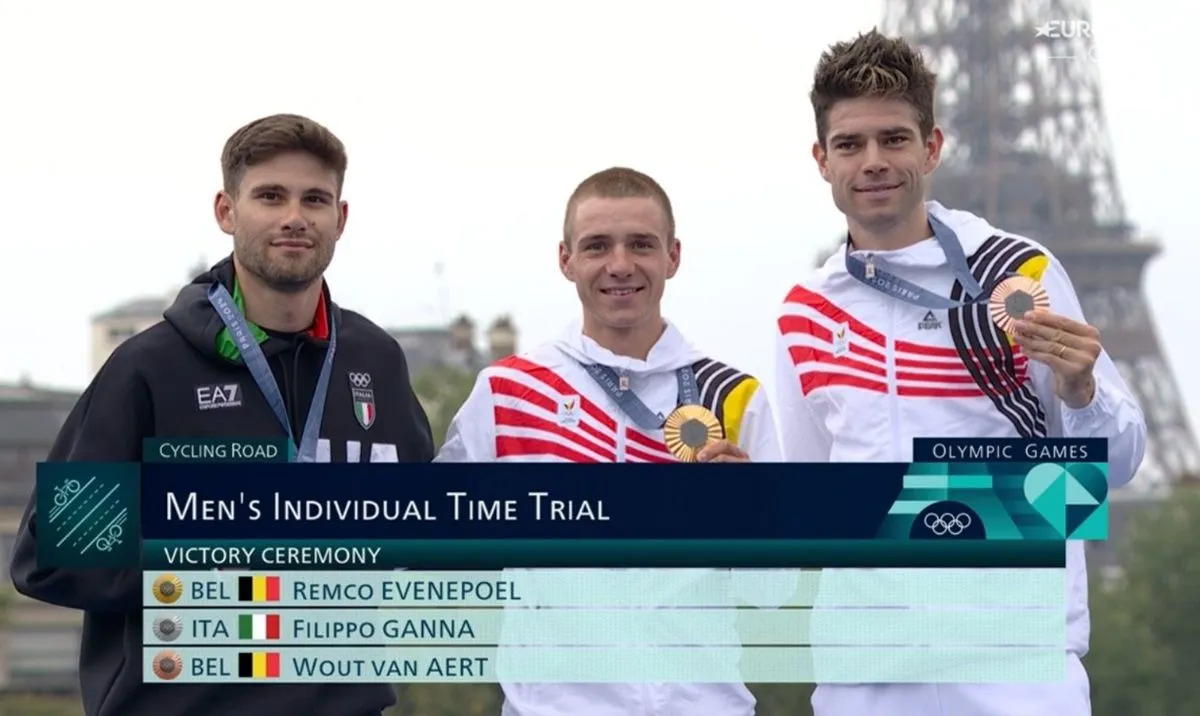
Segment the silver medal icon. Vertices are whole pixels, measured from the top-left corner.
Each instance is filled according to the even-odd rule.
[[[169,642],[178,639],[182,631],[182,619],[178,616],[157,618],[152,625],[153,632],[160,641]]]

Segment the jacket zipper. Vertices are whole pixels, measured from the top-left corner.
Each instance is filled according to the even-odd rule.
[[[892,459],[900,462],[902,453],[901,446],[901,428],[899,407],[895,341],[896,321],[895,313],[896,309],[895,303],[887,300],[888,325],[886,346],[889,417],[891,426],[892,448]]]
[[[617,417],[615,462],[626,462],[626,438],[627,422],[625,414],[618,406],[615,412]]]
[[[623,410],[619,406],[615,406],[616,424],[616,439],[615,462],[620,463],[627,462],[626,455],[628,420]],[[655,700],[655,687],[650,684],[642,684],[640,689],[643,709],[647,716],[652,716],[657,710],[654,704]]]

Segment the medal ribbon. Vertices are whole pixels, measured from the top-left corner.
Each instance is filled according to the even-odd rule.
[[[954,232],[934,216],[929,215],[928,220],[933,229],[935,239],[945,255],[958,281],[962,284],[964,291],[970,298],[964,301],[955,301],[933,293],[922,287],[875,266],[873,257],[869,257],[870,265],[850,253],[850,240],[846,242],[845,261],[847,271],[857,280],[873,289],[908,303],[931,309],[946,310],[983,302],[988,299],[982,288],[971,272],[962,246]]]
[[[213,284],[208,291],[208,300],[228,328],[251,375],[286,432],[291,444],[297,448],[297,462],[316,462],[316,452],[336,347],[337,333],[334,315],[330,310],[329,342],[324,363],[316,386],[300,443],[297,447],[281,392],[268,365],[266,357],[252,334],[246,321],[234,303],[226,288],[218,282]]]
[[[640,427],[645,430],[650,431],[661,429],[666,420],[666,416],[651,410],[644,403],[632,390],[621,390],[618,373],[610,367],[598,364],[582,364],[592,377],[618,405],[624,413]],[[689,365],[676,370],[678,387],[679,405],[691,405],[698,404],[698,392],[694,372]]]

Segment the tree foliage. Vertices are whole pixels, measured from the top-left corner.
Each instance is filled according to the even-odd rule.
[[[1162,504],[1145,508],[1133,521],[1122,541],[1121,558],[1124,575],[1108,586],[1093,577],[1091,592],[1092,618],[1092,651],[1085,660],[1092,683],[1094,716],[1188,716],[1200,713],[1200,679],[1196,678],[1195,656],[1200,648],[1200,623],[1195,618],[1195,607],[1200,596],[1200,560],[1194,549],[1200,542],[1200,492],[1180,491]]]
[[[454,416],[470,394],[475,380],[475,374],[450,364],[428,368],[413,378],[413,389],[425,410],[429,418],[436,446],[440,448],[445,439],[447,429]]]
[[[83,710],[78,697],[44,695],[40,694],[18,694],[0,695],[0,716],[83,716]]]

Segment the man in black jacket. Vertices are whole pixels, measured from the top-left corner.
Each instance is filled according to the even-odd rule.
[[[229,138],[222,157],[224,187],[214,202],[218,225],[234,239],[234,253],[182,289],[160,323],[126,341],[114,351],[68,417],[47,460],[53,462],[139,462],[144,437],[291,437],[301,462],[430,462],[435,454],[430,425],[410,386],[406,357],[395,340],[367,318],[334,305],[323,277],[348,216],[341,193],[347,160],[342,143],[323,126],[301,116],[279,115],[254,121]],[[11,562],[16,590],[34,599],[85,611],[80,660],[81,689],[86,716],[294,716],[376,716],[395,701],[389,684],[165,685],[143,684],[141,571],[39,569],[36,563],[37,519],[35,499],[30,499]]]

